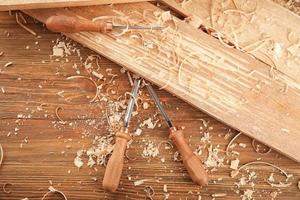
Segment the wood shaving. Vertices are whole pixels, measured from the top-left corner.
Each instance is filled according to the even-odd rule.
[[[224,159],[225,158],[219,155],[220,149],[219,150],[218,146],[214,147],[211,145],[210,146],[208,149],[208,156],[206,161],[204,162],[206,167],[214,168],[223,166]]]
[[[148,129],[154,129],[156,126],[159,120],[157,120],[153,122],[151,118],[149,116],[149,118],[143,121],[140,125],[142,127],[146,126]]]
[[[144,184],[146,180],[147,181],[151,181],[153,179],[142,179],[140,180],[134,181],[134,186],[138,186]]]
[[[64,200],[68,200],[64,193],[56,189],[52,186],[49,186],[48,190],[50,190],[46,193],[45,193],[41,200],[43,200],[51,193],[57,193],[61,195],[64,199]]]
[[[5,68],[10,66],[14,63],[12,62],[7,62],[4,66]]]
[[[228,144],[226,148],[226,155],[229,156],[229,149],[231,145],[242,133],[240,131],[238,134],[234,136]]]
[[[104,76],[102,76],[104,75],[95,71],[92,71],[92,75],[99,79],[103,79]]]
[[[165,149],[172,149],[173,148],[173,144],[169,141],[161,141],[158,145],[159,150],[164,143],[165,145]]]
[[[0,57],[4,55],[4,52],[2,50],[0,53]]]
[[[224,197],[227,196],[227,193],[217,193],[210,195],[214,198],[220,197]]]
[[[231,169],[237,170],[238,168],[239,163],[239,159],[234,159],[236,160],[232,160],[230,166]]]
[[[37,36],[37,35],[34,31],[23,24],[19,21],[19,15],[17,12],[16,14],[15,17],[16,15],[16,20],[17,24],[18,24],[24,29],[30,33],[35,36]]]
[[[4,193],[9,194],[11,193],[11,190],[7,190],[8,185],[9,186],[13,186],[13,184],[9,183],[4,183],[2,188]]]
[[[240,173],[238,172],[248,166],[253,165],[265,165],[270,166],[280,171],[286,178],[287,179],[291,176],[287,174],[284,170],[277,166],[273,164],[267,162],[259,161],[252,161],[254,162],[250,162],[243,165],[239,168],[238,169],[231,172],[231,177],[233,178],[235,177]],[[268,183],[272,186],[275,187],[286,187],[290,186],[290,183],[281,183],[283,182],[276,183],[270,182],[268,179],[267,182]]]
[[[125,156],[128,160],[133,161],[137,159],[138,158],[133,158],[129,157],[128,153],[128,149],[126,149],[125,154]]]
[[[144,190],[146,193],[146,198],[147,198],[151,200],[153,200],[153,196],[155,195],[155,192],[153,188],[151,187],[153,186],[146,186]]]
[[[153,157],[151,158],[157,157],[159,153],[159,149],[157,145],[156,145],[151,141],[147,143],[146,144],[146,145],[143,150],[142,155],[145,158],[149,158]]]
[[[300,179],[298,182],[298,188],[300,191]]]
[[[137,128],[134,133],[135,136],[140,136],[142,133],[142,129],[138,128]]]
[[[250,48],[251,50],[251,48],[256,46],[256,48],[250,51],[253,52],[259,50],[265,43],[266,45],[266,42],[271,40],[271,38],[269,37],[265,38],[264,38],[253,43],[247,45],[241,48],[243,51],[249,51]]]
[[[58,106],[57,108],[56,106],[55,113],[57,118],[59,119],[60,123],[65,124],[66,124],[66,121],[63,120],[58,113],[59,110],[63,110],[63,108]]]
[[[254,139],[253,138],[251,144],[256,153],[260,154],[261,155],[265,155],[270,153],[272,149],[269,147],[268,146],[268,150],[265,152],[261,152],[258,147],[258,145],[255,145],[256,140]]]
[[[130,72],[127,71],[127,75],[130,83],[130,86],[133,86],[133,80],[131,76]]]
[[[93,102],[97,99],[98,95],[98,86],[96,82],[92,79],[88,77],[84,76],[69,76],[71,77],[67,77],[67,80],[81,79],[85,79],[88,80],[93,83],[94,87],[95,85],[96,92],[95,96],[89,101],[92,102]]]
[[[4,155],[2,144],[0,142],[0,167],[1,167]]]
[[[253,196],[254,191],[249,189],[246,189],[242,195],[241,194],[242,200],[253,200],[252,194]]]

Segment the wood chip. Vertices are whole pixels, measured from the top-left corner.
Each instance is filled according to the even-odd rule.
[[[140,180],[134,181],[134,186],[138,186],[144,184],[146,180],[147,181],[150,181],[152,179],[142,179]]]

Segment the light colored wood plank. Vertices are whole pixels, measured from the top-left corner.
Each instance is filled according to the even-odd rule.
[[[234,0],[234,1],[238,8],[234,6],[233,1],[227,1],[227,3],[221,7],[221,1],[217,0],[196,0],[188,1],[184,4],[180,3],[176,0],[161,0],[164,2],[174,8],[183,12],[188,16],[192,16],[191,24],[198,27],[202,24],[207,27],[212,27],[213,29],[223,33],[226,39],[233,43],[238,40],[238,45],[241,49],[258,41],[263,41],[258,43],[250,48],[245,49],[245,51],[263,61],[271,66],[275,67],[280,71],[288,75],[299,83],[300,79],[300,17],[294,13],[269,0],[254,1]],[[212,2],[214,2],[213,7],[213,15],[211,13],[212,7]],[[229,19],[233,21],[234,25],[229,23]],[[244,24],[242,29],[241,27],[240,23]],[[212,21],[210,17],[214,16]],[[259,45],[261,48],[256,49]]]
[[[137,2],[148,1],[146,0],[1,0],[0,3],[0,11],[16,10],[25,9],[30,9],[49,8],[64,7],[83,6],[100,5],[116,3],[128,3]]]
[[[92,49],[119,64],[160,86],[191,104],[215,117],[221,121],[268,145],[296,161],[300,161],[299,149],[300,133],[300,85],[285,75],[275,69],[276,78],[270,76],[270,67],[254,58],[235,49],[230,49],[220,44],[217,40],[181,21],[175,19],[178,30],[173,35],[171,27],[163,34],[166,38],[162,43],[158,40],[163,35],[158,32],[152,32],[142,33],[145,40],[155,42],[160,45],[160,53],[155,49],[151,51],[125,34],[117,38],[112,34],[108,35],[93,33],[86,33],[66,34],[67,36]],[[24,11],[39,20],[44,21],[51,15],[61,14],[74,15],[89,19],[99,16],[111,16],[121,12],[126,15],[130,15],[131,23],[141,23],[141,15],[146,8],[147,12],[147,24],[156,22],[155,16],[149,14],[150,12],[160,10],[147,2],[127,5],[117,5],[112,8],[108,6],[104,6],[92,8],[73,8],[68,11],[61,9],[35,10]],[[173,55],[175,48],[177,56]],[[178,59],[178,63],[173,62]],[[285,91],[287,85],[289,89]],[[180,70],[178,64],[181,65]]]
[[[31,200],[41,200],[50,184],[48,180],[52,180],[54,187],[64,192],[70,200],[80,199],[87,200],[120,199],[145,199],[145,186],[151,186],[155,191],[154,199],[164,199],[163,184],[167,185],[170,200],[187,199],[198,199],[199,193],[203,200],[212,199],[211,195],[217,193],[228,193],[222,200],[241,200],[240,195],[247,189],[252,189],[251,185],[240,188],[241,193],[236,195],[237,186],[233,183],[240,181],[236,178],[229,178],[230,171],[227,162],[216,171],[210,173],[211,181],[207,187],[201,188],[192,183],[182,163],[173,161],[174,148],[169,150],[161,148],[159,158],[154,158],[149,161],[141,156],[144,146],[143,140],[150,140],[157,144],[168,139],[166,123],[159,121],[163,125],[154,129],[144,129],[142,135],[135,137],[129,149],[129,155],[138,159],[131,161],[126,160],[119,191],[113,194],[109,194],[103,191],[101,184],[105,168],[97,165],[97,172],[84,165],[79,171],[72,163],[76,152],[84,146],[89,147],[95,135],[102,136],[108,134],[106,121],[103,117],[101,103],[90,103],[84,98],[71,102],[67,102],[56,94],[63,89],[66,94],[74,95],[79,93],[75,88],[90,96],[94,95],[94,88],[79,81],[69,82],[65,77],[77,74],[73,68],[75,62],[79,68],[83,76],[89,76],[81,66],[87,56],[96,53],[77,44],[83,58],[82,63],[75,54],[68,56],[68,62],[56,62],[48,56],[52,53],[53,42],[61,36],[44,30],[42,24],[34,24],[33,20],[27,19],[29,27],[35,30],[42,38],[35,38],[16,24],[14,16],[10,16],[5,13],[0,13],[0,32],[7,31],[11,34],[10,38],[0,33],[0,51],[6,52],[0,59],[1,68],[8,61],[14,61],[14,65],[3,70],[0,77],[0,87],[4,87],[6,94],[0,93],[0,141],[4,149],[4,161],[1,166],[0,187],[0,199],[11,200],[19,200],[27,197]],[[185,135],[194,151],[200,145],[203,151],[201,158],[204,162],[207,158],[206,148],[200,140],[206,130],[201,121],[209,122],[211,141],[212,146],[220,145],[220,149],[225,149],[229,141],[224,139],[224,135],[228,132],[229,127],[217,121],[163,90],[157,90],[158,94],[171,118],[176,125],[185,127]],[[240,152],[239,158],[242,164],[255,160],[260,156],[263,161],[274,163],[294,176],[289,181],[293,185],[287,188],[281,188],[276,199],[285,200],[299,200],[300,194],[296,185],[300,177],[300,171],[299,164],[273,151],[266,155],[259,155],[251,148],[251,139],[242,135],[235,142],[246,144],[245,149],[237,145],[233,150]],[[273,171],[271,168],[259,165],[251,167],[250,172],[256,171],[254,199],[270,199],[270,193],[278,190],[269,186],[265,181]],[[104,74],[108,82],[111,78],[106,75],[106,69],[111,68],[113,73],[119,75],[115,80],[118,87],[114,87],[119,96],[131,90],[126,74],[120,73],[121,67],[102,57],[99,72]],[[136,127],[139,119],[144,120],[158,111],[147,95],[147,91],[143,89],[142,99],[150,103],[150,108],[146,110],[140,109],[139,114],[132,118],[131,129]],[[54,127],[53,122],[58,121],[54,114],[56,106],[60,106],[64,108],[60,115],[75,126],[66,125],[59,129]],[[84,117],[104,124],[99,127],[100,131],[93,126],[87,124],[80,118]],[[13,131],[16,126],[16,120],[21,120],[19,135],[7,137],[7,133]],[[144,178],[153,180],[139,186],[134,187],[133,182]],[[3,183],[10,183],[14,186],[6,188],[13,191],[9,194],[2,192]],[[17,119],[16,113],[27,115],[34,111],[31,119]],[[20,144],[26,136],[29,142],[20,149]],[[83,131],[91,133],[90,138],[82,138]],[[58,195],[51,195],[48,199],[64,199]],[[37,106],[44,102],[43,110],[37,112]],[[247,172],[243,170],[242,175],[247,176]],[[29,50],[24,49],[27,45],[31,46]],[[73,140],[65,143],[66,138]],[[233,130],[232,138],[237,132]],[[97,182],[91,179],[97,177]],[[165,158],[164,164],[160,159]],[[18,76],[23,79],[17,81]],[[71,148],[65,147],[71,144]],[[229,161],[232,157],[226,157]],[[43,88],[37,86],[42,84]],[[36,40],[39,44],[35,45]]]

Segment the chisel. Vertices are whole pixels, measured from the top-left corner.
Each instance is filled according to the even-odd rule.
[[[124,126],[116,134],[115,144],[113,152],[110,158],[106,167],[106,168],[103,181],[103,187],[106,191],[113,192],[117,190],[120,180],[122,172],[123,167],[124,155],[126,148],[128,139],[130,141],[130,137],[128,133],[129,124],[135,102],[138,96],[138,92],[141,80],[142,79],[135,79],[133,87],[131,93],[131,97],[128,103],[128,104],[124,119]]]
[[[148,84],[147,82],[146,86],[150,94],[154,100],[156,105],[160,111],[163,116],[169,127],[169,137],[173,142],[176,146],[178,150],[181,155],[184,165],[193,181],[197,184],[202,186],[203,185],[207,185],[208,183],[208,176],[199,158],[194,154],[189,146],[186,142],[183,135],[183,131],[182,130],[178,130],[173,124],[171,120],[163,108],[160,102],[158,97],[149,82]]]
[[[48,29],[54,32],[74,33],[79,32],[95,32],[106,33],[116,29],[120,30],[125,29],[132,29],[153,30],[160,30],[163,28],[159,26],[155,26],[153,27],[151,26],[147,27],[134,25],[136,26],[122,26],[114,25],[112,22],[94,21],[89,20],[85,19],[80,19],[76,17],[67,16],[63,15],[58,15],[56,16],[52,16],[47,19],[45,24]]]

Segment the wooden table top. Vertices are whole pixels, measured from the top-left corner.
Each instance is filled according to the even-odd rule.
[[[74,43],[81,53],[82,62],[75,52],[67,57],[61,58],[51,57],[53,46],[58,38],[66,43],[71,42],[60,35],[49,32],[39,23],[33,23],[32,19],[26,18],[29,23],[25,25],[36,32],[39,36],[35,37],[23,29],[16,23],[14,15],[10,16],[7,12],[1,12],[0,17],[0,51],[5,52],[0,58],[0,102],[0,139],[4,152],[4,158],[0,171],[0,199],[19,200],[25,198],[32,200],[41,199],[51,185],[65,194],[69,200],[76,199],[90,200],[95,199],[146,199],[145,187],[151,186],[155,192],[153,199],[187,199],[213,199],[212,194],[226,193],[226,197],[220,197],[215,199],[241,199],[245,191],[252,190],[254,199],[270,199],[277,192],[276,199],[285,200],[300,200],[300,191],[297,185],[300,178],[300,169],[299,164],[273,151],[265,155],[261,155],[255,152],[251,145],[251,139],[242,135],[235,140],[236,146],[233,150],[239,152],[239,156],[234,157],[225,155],[225,148],[238,131],[232,130],[228,139],[223,138],[228,134],[230,128],[164,91],[155,88],[174,123],[179,127],[184,128],[185,137],[189,142],[192,149],[202,148],[202,154],[198,156],[205,162],[208,158],[207,149],[211,146],[220,149],[219,157],[224,158],[223,164],[214,170],[209,169],[210,182],[207,187],[201,188],[193,184],[181,162],[174,161],[175,148],[167,149],[162,145],[158,156],[151,159],[142,157],[142,153],[146,143],[151,141],[155,144],[168,141],[167,127],[160,115],[155,116],[159,125],[153,129],[144,128],[141,136],[134,136],[128,152],[134,160],[126,160],[119,190],[112,194],[104,192],[102,188],[102,180],[105,167],[96,165],[92,168],[86,166],[87,158],[83,158],[84,166],[79,169],[74,165],[74,159],[78,150],[91,146],[94,137],[108,134],[108,126],[105,113],[107,106],[105,102],[90,103],[86,96],[93,97],[95,89],[91,82],[84,80],[66,80],[67,77],[76,75],[89,76],[83,65],[88,55],[94,55],[92,51]],[[108,82],[111,78],[110,74],[119,75],[114,78],[115,84],[105,89],[110,100],[115,100],[131,90],[127,75],[120,72],[120,67],[107,59],[101,58],[98,72],[103,74],[108,80],[97,80],[97,84]],[[248,170],[244,170],[235,178],[230,178],[230,161],[237,157],[240,161],[240,165],[256,160],[268,162],[277,165],[289,174],[293,174],[289,181],[291,186],[284,188],[271,187],[266,181],[272,172],[278,181],[280,173],[267,165],[255,165]],[[149,109],[143,109],[141,104],[137,115],[132,118],[131,125],[133,129],[144,120],[158,113],[151,98],[147,95],[147,91],[143,87],[141,98],[150,105]],[[56,107],[61,107],[60,116],[68,123],[59,125],[55,112]],[[236,183],[240,182],[242,176],[250,182],[237,188]],[[63,199],[59,194],[50,194],[47,199]],[[143,179],[148,179],[142,185],[134,186],[134,182]],[[204,135],[208,131],[210,135],[210,142],[204,141]],[[9,62],[13,62],[8,67],[3,67]],[[164,193],[164,185],[168,187]]]

